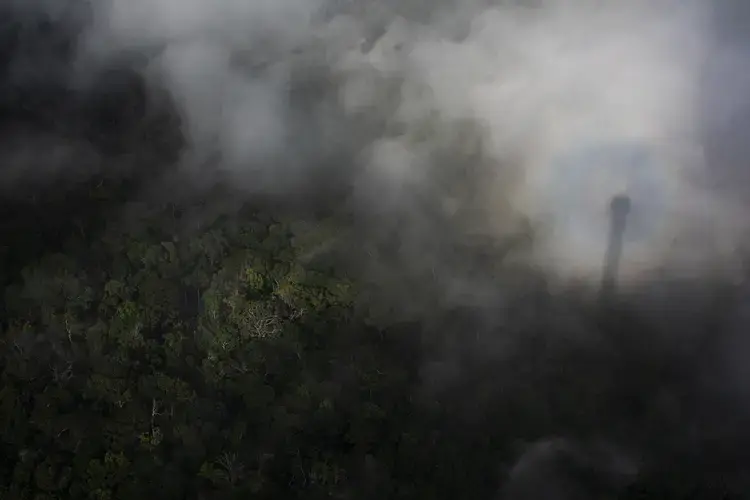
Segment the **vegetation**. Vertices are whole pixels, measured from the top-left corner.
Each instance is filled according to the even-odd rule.
[[[435,468],[430,457],[448,452],[435,439],[436,426],[413,401],[417,352],[413,341],[396,327],[375,326],[358,311],[352,283],[334,269],[300,260],[326,229],[294,233],[289,224],[255,212],[220,218],[187,233],[174,206],[166,206],[134,222],[115,219],[92,239],[83,231],[72,231],[62,249],[41,255],[9,280],[5,295],[6,322],[3,329],[0,409],[2,499],[112,498],[352,498],[361,496],[411,498],[416,494],[444,495],[456,478]],[[458,466],[466,458],[459,455],[443,458],[443,467]]]
[[[518,455],[519,442],[555,435],[591,436],[604,431],[642,445],[656,438],[667,454],[679,452],[683,437],[682,418],[652,406],[657,393],[688,378],[654,349],[622,344],[618,354],[571,339],[562,316],[552,310],[560,304],[538,296],[530,324],[514,318],[504,330],[520,329],[513,357],[497,366],[496,358],[451,352],[451,357],[469,359],[463,374],[437,391],[426,390],[425,369],[436,355],[419,338],[430,329],[429,322],[405,323],[381,311],[343,261],[335,266],[317,250],[331,233],[345,229],[331,218],[311,224],[249,208],[203,221],[196,229],[188,206],[166,205],[122,212],[130,215],[118,218],[106,211],[68,232],[59,248],[29,254],[20,272],[6,274],[0,381],[0,499],[248,498],[492,498]],[[675,482],[642,483],[633,493],[639,498],[653,489],[662,498],[682,498],[703,483],[684,481],[694,464],[673,470]],[[465,313],[434,310],[435,320],[446,331],[453,321],[469,351],[482,341],[466,341],[466,331],[479,329]],[[616,329],[634,329],[630,315],[600,323],[595,314],[586,329],[603,328],[616,340]],[[7,255],[23,256],[9,244]],[[26,238],[14,242],[32,249]]]

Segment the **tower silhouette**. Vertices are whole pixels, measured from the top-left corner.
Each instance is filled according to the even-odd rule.
[[[626,195],[617,195],[611,200],[610,207],[610,230],[607,250],[605,256],[601,287],[601,295],[603,299],[608,299],[615,292],[617,284],[617,279],[623,246],[623,238],[626,225],[626,220],[631,208],[631,199]]]

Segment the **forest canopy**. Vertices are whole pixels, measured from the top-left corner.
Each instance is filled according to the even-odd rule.
[[[526,239],[502,248],[452,247],[456,265],[473,264],[461,272],[479,273],[498,280],[495,305],[446,304],[439,295],[414,297],[415,309],[400,303],[425,277],[404,272],[399,283],[375,279],[354,261],[356,230],[342,216],[304,217],[269,206],[206,210],[206,204],[128,202],[113,211],[101,210],[69,226],[62,239],[40,227],[39,241],[20,235],[6,241],[6,263],[24,261],[23,267],[5,274],[0,405],[2,499],[123,499],[151,496],[170,498],[452,498],[462,494],[490,498],[516,473],[516,462],[529,445],[562,435],[562,461],[595,475],[579,479],[585,488],[647,498],[713,497],[717,485],[745,463],[724,448],[720,430],[742,425],[699,413],[707,394],[694,389],[695,380],[711,370],[699,357],[717,341],[700,335],[676,353],[662,331],[636,311],[603,309],[584,294],[551,292],[541,280],[523,272],[526,294],[502,297],[503,285],[521,279],[501,264],[509,248],[524,247]],[[586,442],[604,439],[638,449],[648,467],[636,482],[631,467],[601,465],[615,459],[569,448],[566,440]],[[689,445],[686,414],[699,419],[700,440]],[[724,316],[717,307],[692,328],[702,332]],[[559,480],[552,472],[535,471],[531,482]],[[85,192],[87,207],[96,206],[99,190]]]

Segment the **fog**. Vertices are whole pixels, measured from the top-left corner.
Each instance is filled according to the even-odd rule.
[[[498,329],[552,336],[549,353],[577,349],[599,353],[600,332],[612,326],[589,323],[568,295],[554,295],[553,305],[532,307],[526,293],[545,280],[545,293],[581,283],[586,290],[597,291],[607,244],[610,198],[626,193],[632,200],[618,282],[644,329],[668,352],[694,351],[705,338],[714,283],[732,287],[741,282],[748,232],[746,174],[750,68],[749,18],[741,2],[553,0],[511,2],[468,0],[378,2],[319,0],[104,0],[97,2],[9,2],[17,20],[45,16],[68,38],[57,51],[28,42],[5,69],[3,104],[12,109],[25,94],[34,103],[32,125],[3,124],[14,132],[2,141],[2,192],[17,193],[19,185],[50,186],[62,178],[83,178],[100,169],[131,170],[136,163],[167,161],[176,169],[171,176],[153,180],[152,191],[204,190],[227,181],[243,200],[266,195],[283,201],[313,196],[338,198],[362,219],[355,232],[363,250],[357,262],[406,316],[426,314],[435,307],[469,307],[478,334],[467,349],[470,369],[461,366],[451,340],[442,338],[434,366],[425,367],[426,386],[448,393],[479,373],[507,370],[507,335],[498,339]],[[709,372],[741,408],[748,389],[739,353],[747,344],[740,332],[746,325],[741,306],[730,303],[721,317],[727,339],[712,347]],[[132,134],[124,115],[167,102],[177,110],[180,139],[154,149],[145,134]],[[508,253],[502,263],[475,260],[481,245],[497,246],[527,236],[533,242]],[[130,80],[111,68],[132,71],[144,80],[141,100],[118,99]],[[636,462],[650,462],[646,452],[629,450],[613,467],[632,479]],[[548,453],[599,457],[585,445],[560,445]],[[546,452],[543,442],[506,474],[513,476]],[[87,112],[110,128],[109,139],[96,139]],[[664,420],[685,430],[698,417],[679,415]],[[49,125],[64,116],[83,117],[80,134],[71,124]],[[97,91],[114,111],[102,115]],[[684,443],[689,432],[680,430],[673,439]],[[463,395],[474,403],[478,385]]]
[[[705,187],[709,170],[700,133],[706,121],[726,123],[728,111],[699,109],[704,67],[716,50],[709,6],[699,2],[503,2],[495,4],[461,1],[437,4],[300,1],[253,2],[221,1],[112,0],[94,4],[90,29],[80,38],[78,77],[90,75],[98,65],[124,53],[148,56],[143,71],[150,80],[166,87],[180,110],[188,145],[182,156],[183,168],[210,183],[218,170],[251,191],[293,192],[320,175],[321,164],[346,163],[343,174],[365,189],[365,203],[376,189],[376,202],[407,206],[429,189],[449,213],[471,204],[478,230],[502,238],[524,217],[537,228],[534,263],[565,279],[598,277],[606,243],[608,199],[629,189],[635,206],[623,278],[637,280],[663,266],[682,272],[734,270],[733,251],[743,241],[744,221],[733,198]],[[476,182],[481,175],[481,192],[461,193],[460,183]],[[448,168],[457,172],[446,185],[433,186]],[[436,166],[447,155],[453,165]],[[471,172],[481,162],[481,173]]]

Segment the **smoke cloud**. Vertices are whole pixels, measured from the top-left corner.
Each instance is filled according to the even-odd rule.
[[[493,4],[463,1],[424,5],[418,2],[384,3],[286,0],[276,1],[223,1],[110,0],[94,4],[92,26],[82,40],[79,63],[84,73],[103,60],[124,53],[150,54],[144,73],[167,88],[180,110],[188,143],[183,160],[185,167],[205,180],[223,174],[252,192],[294,192],[324,173],[322,165],[348,164],[336,173],[360,188],[363,200],[414,210],[414,198],[429,195],[451,216],[471,205],[470,223],[490,237],[505,237],[527,218],[538,231],[533,263],[561,278],[594,278],[600,275],[608,224],[607,208],[610,197],[625,191],[634,199],[631,233],[622,278],[636,280],[658,268],[711,272],[732,267],[732,256],[744,237],[744,222],[731,198],[706,187],[707,168],[701,138],[699,99],[702,71],[711,47],[707,7],[699,2],[505,2]],[[482,189],[462,190],[471,181]]]

